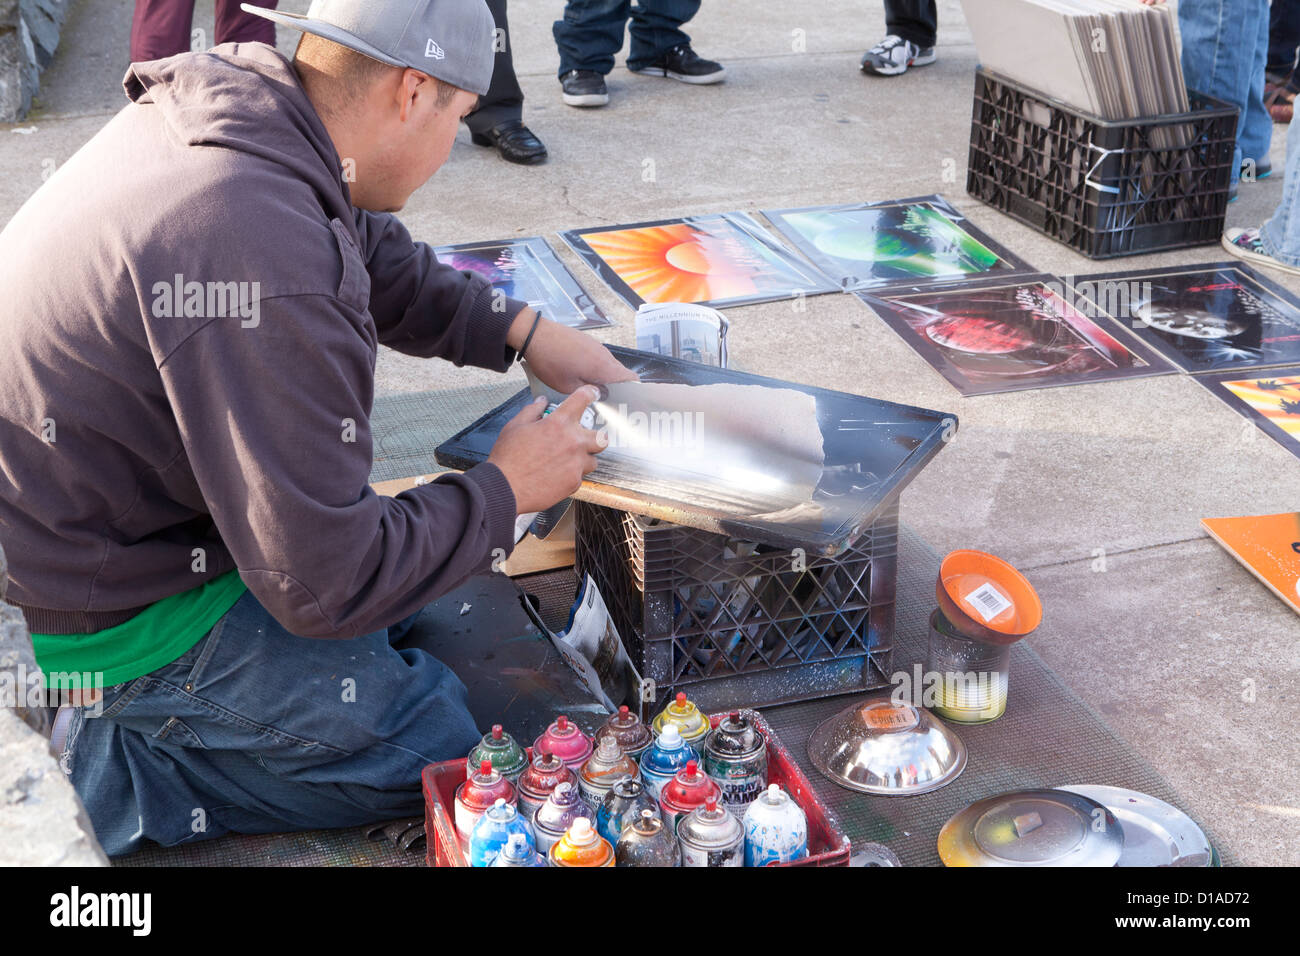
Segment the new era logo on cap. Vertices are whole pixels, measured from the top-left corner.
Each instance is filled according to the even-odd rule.
[[[426,41],[425,57],[441,60],[445,58],[445,53],[441,47],[431,38]]]

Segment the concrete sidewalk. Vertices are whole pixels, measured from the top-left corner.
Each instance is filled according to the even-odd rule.
[[[1300,506],[1300,463],[1190,378],[1181,375],[964,399],[863,305],[848,294],[809,298],[804,315],[781,303],[731,310],[733,365],[753,372],[957,413],[961,432],[902,497],[902,518],[940,552],[965,547],[991,550],[1024,570],[1042,594],[1047,617],[1031,640],[1034,649],[1185,797],[1187,811],[1213,829],[1245,864],[1300,864],[1300,747],[1293,708],[1300,704],[1300,620],[1202,532],[1199,518],[1293,510]],[[879,3],[709,0],[690,29],[697,50],[729,68],[725,85],[698,88],[615,70],[610,79],[611,105],[599,110],[574,110],[561,104],[550,27],[560,4],[514,3],[511,34],[526,96],[525,119],[550,147],[551,162],[535,169],[512,166],[462,136],[449,162],[401,215],[416,237],[435,243],[554,233],[561,229],[717,211],[874,200],[941,192],[978,226],[1043,271],[1062,275],[1226,259],[1218,246],[1098,264],[970,199],[964,189],[975,53],[956,0],[940,0],[939,62],[894,79],[866,78],[856,69],[861,52],[884,34]],[[0,131],[0,222],[4,220],[121,106],[131,3],[83,0],[74,11],[30,121]],[[495,377],[385,352],[378,363],[380,391],[457,387]],[[1275,177],[1243,186],[1228,225],[1254,225],[1269,217],[1281,194],[1285,128],[1278,128],[1272,153]],[[611,344],[634,345],[632,313],[552,236],[552,244],[617,326],[598,336]],[[211,30],[211,3],[201,3],[197,24]],[[104,170],[106,188],[130,170]],[[281,48],[291,50],[297,36],[281,31]],[[291,0],[281,9],[305,11],[307,0]],[[1296,292],[1300,282],[1271,275]]]

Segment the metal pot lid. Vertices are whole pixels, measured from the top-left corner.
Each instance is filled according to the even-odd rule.
[[[924,710],[886,698],[872,698],[854,704],[822,723],[809,737],[808,752],[814,766],[836,784],[852,790],[883,796],[907,796],[929,792],[947,785],[962,772],[966,763],[966,749],[957,736],[939,720]]]
[[[902,863],[894,852],[882,844],[870,842],[856,845],[849,861],[849,867],[901,867]]]
[[[1208,840],[1198,825],[1182,810],[1152,796],[1128,789],[1102,785],[1070,785],[1056,788],[1093,799],[1111,811],[1120,822],[1124,835],[1123,851],[1117,865],[1123,867],[1207,867],[1212,865],[1214,853]]]
[[[1124,830],[1114,814],[1101,803],[1086,796],[1065,790],[1033,789],[1005,793],[973,803],[952,817],[940,831],[937,848],[945,866],[1117,866],[1124,847]]]

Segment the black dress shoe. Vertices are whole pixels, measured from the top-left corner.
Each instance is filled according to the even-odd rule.
[[[548,154],[545,146],[520,120],[511,120],[492,128],[485,133],[472,133],[471,140],[476,145],[497,148],[502,158],[513,163],[528,165],[537,164],[545,162]]]

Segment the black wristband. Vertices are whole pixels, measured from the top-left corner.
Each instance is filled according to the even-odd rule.
[[[532,325],[518,353],[519,361],[523,361],[527,349],[540,323],[542,316],[540,312],[538,312]]]

